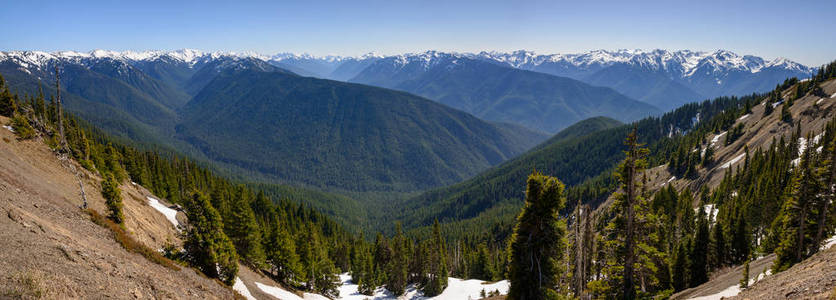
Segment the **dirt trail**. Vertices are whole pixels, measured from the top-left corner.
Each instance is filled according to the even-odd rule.
[[[121,299],[230,299],[234,297],[232,291],[187,268],[175,271],[153,263],[138,254],[129,253],[116,243],[109,231],[91,222],[88,216],[78,208],[82,203],[78,182],[69,161],[60,161],[40,140],[18,141],[9,130],[0,127],[0,298],[34,297],[39,296],[51,299],[83,298],[88,299],[116,298]],[[125,205],[126,227],[136,239],[155,249],[170,241],[176,242],[176,231],[166,219],[147,204],[145,197],[147,191],[129,184],[122,184]],[[100,178],[75,165],[83,182],[90,207],[100,212],[106,211],[99,189]],[[0,123],[6,124],[9,119],[0,117]]]

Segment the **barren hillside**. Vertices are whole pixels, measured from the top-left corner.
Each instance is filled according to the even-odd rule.
[[[233,291],[185,267],[176,271],[151,262],[139,254],[128,252],[115,241],[110,231],[91,222],[90,217],[79,208],[82,204],[81,189],[73,170],[78,170],[91,209],[103,212],[105,207],[99,188],[100,178],[84,170],[73,162],[61,160],[39,140],[17,141],[14,134],[5,128],[0,129],[0,223],[0,298],[16,298],[43,297],[53,299],[81,298],[90,299],[114,298],[125,299],[182,299],[189,298],[212,299],[230,299],[234,297]],[[177,242],[175,229],[165,217],[147,204],[147,190],[124,183],[122,187],[127,231],[136,239],[154,249],[158,249],[168,241]],[[8,119],[0,117],[0,123],[6,124]]]

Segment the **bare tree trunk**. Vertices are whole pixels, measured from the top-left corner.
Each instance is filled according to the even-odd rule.
[[[55,67],[56,81],[56,111],[58,122],[58,126],[60,141],[60,145],[61,151],[67,151],[67,142],[65,136],[63,122],[63,111],[61,98],[60,87],[60,70],[58,66]]]

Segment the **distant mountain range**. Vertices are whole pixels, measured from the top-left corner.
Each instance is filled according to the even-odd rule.
[[[317,57],[306,55],[205,52],[194,50],[127,52],[98,50],[87,53],[23,51],[0,52],[0,71],[14,90],[34,95],[42,85],[49,95],[54,79],[54,66],[61,66],[67,107],[91,122],[120,136],[147,143],[169,145],[195,156],[218,161],[226,166],[292,182],[357,190],[380,189],[404,190],[421,189],[455,182],[525,151],[546,137],[515,125],[552,134],[578,121],[601,115],[627,122],[713,95],[750,93],[769,89],[786,77],[810,74],[811,68],[783,59],[768,61],[752,56],[740,56],[727,51],[702,52],[684,51],[598,51],[568,55],[537,55],[531,52],[463,54],[436,52],[392,56],[368,55],[357,57]],[[367,164],[394,170],[386,174],[357,174],[366,181],[359,184],[334,183],[333,178],[292,178],[293,167],[239,160],[228,142],[241,138],[248,144],[265,131],[274,137],[254,147],[266,158],[280,148],[290,152],[286,158],[302,160],[295,167],[321,165],[332,170],[360,173],[371,169],[356,166]],[[353,138],[366,138],[370,144],[346,144],[341,151],[361,153],[377,147],[394,147],[376,153],[394,161],[373,162],[365,157],[334,157],[320,145],[330,140],[323,136],[284,142],[274,135],[280,132],[298,133],[329,122],[323,130],[346,130],[351,123]],[[313,80],[305,76],[353,82],[406,91],[456,109],[438,106],[418,96],[327,80]],[[423,179],[393,169],[409,166],[442,172]],[[290,113],[300,102],[309,105],[305,114],[316,114],[323,119],[301,119]],[[332,109],[351,102],[367,114],[340,115]],[[230,131],[237,122],[260,126],[261,132]],[[417,137],[425,137],[419,145],[408,146],[400,142]],[[387,106],[408,106],[388,109],[386,120],[374,118]],[[403,158],[404,152],[422,150],[415,160]],[[204,121],[213,120],[230,127],[210,128]],[[234,80],[228,74],[246,74],[251,81]],[[483,122],[455,109],[463,111],[496,123]],[[241,104],[242,109],[232,110],[232,102]],[[398,126],[424,128],[420,132]],[[389,126],[382,132],[372,125]],[[260,113],[268,108],[272,115]]]
[[[632,99],[606,87],[595,87],[573,79],[506,67],[461,55],[436,52],[428,52],[421,55],[380,58],[349,81],[406,91],[422,96],[470,113],[487,120],[514,123],[552,134],[570,125],[587,118],[598,116],[605,116],[628,122],[662,112],[649,104]]]
[[[473,56],[489,61],[513,67],[577,79],[591,84],[611,87],[626,95],[655,105],[665,110],[669,110],[687,102],[727,95],[740,95],[766,91],[774,88],[777,83],[789,77],[808,77],[814,69],[783,58],[778,58],[768,61],[760,57],[749,55],[740,55],[723,49],[711,52],[683,50],[679,51],[658,50],[651,51],[633,50],[619,50],[615,51],[597,50],[579,54],[561,54],[539,55],[529,51],[518,51],[511,53],[483,52]]]
[[[314,61],[328,62],[329,68],[308,72],[310,76],[340,80],[347,80],[361,73],[362,69],[356,67],[341,71],[340,76],[331,75],[340,66],[368,66],[381,59],[407,61],[428,58],[427,65],[434,66],[443,65],[443,54],[464,58],[481,60],[509,67],[571,78],[593,85],[609,87],[627,96],[655,106],[666,112],[687,103],[727,95],[742,95],[770,90],[778,83],[789,77],[807,77],[815,69],[784,58],[768,60],[752,55],[740,55],[726,50],[706,51],[692,51],[688,50],[672,51],[658,49],[649,51],[639,50],[597,50],[575,54],[537,54],[532,51],[464,53],[441,53],[433,51],[421,53],[390,56],[368,55],[356,58],[344,57],[319,58],[310,56],[274,56],[271,61],[304,69]]]
[[[253,56],[185,51],[170,52],[119,52],[97,51],[89,53],[0,52],[0,72],[15,92],[36,95],[41,87],[48,97],[54,92],[54,67],[60,67],[62,92],[67,108],[107,131],[146,146],[167,146],[202,160],[207,160],[235,175],[243,175],[253,179],[351,191],[414,191],[458,182],[523,152],[545,139],[546,135],[512,124],[487,122],[466,113],[408,93],[364,85],[301,76]]]

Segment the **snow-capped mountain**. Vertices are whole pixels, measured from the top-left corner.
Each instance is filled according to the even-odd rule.
[[[349,81],[353,82],[400,90],[419,95],[475,115],[486,120],[519,124],[529,128],[549,133],[554,133],[578,121],[595,116],[606,116],[625,122],[660,113],[657,108],[625,96],[609,88],[592,86],[574,79],[507,67],[477,59],[469,54],[430,51],[422,53],[392,56],[379,59]]]
[[[529,51],[521,50],[509,53],[495,52],[482,52],[476,55],[480,58],[505,64],[517,68],[533,70],[552,64],[567,64],[582,70],[592,70],[604,68],[617,64],[627,64],[637,66],[656,71],[664,71],[681,78],[693,77],[700,70],[710,69],[715,72],[742,71],[756,73],[766,68],[776,67],[795,72],[810,73],[813,69],[784,58],[777,58],[768,62],[760,57],[749,55],[742,56],[727,50],[719,50],[711,52],[686,50],[672,51],[658,49],[649,51],[620,49],[615,51],[597,50],[575,54],[552,54],[542,55]]]
[[[63,51],[50,53],[38,51],[20,51],[0,52],[0,64],[11,62],[19,70],[40,77],[50,71],[56,62],[77,64],[87,67],[108,59],[114,65],[121,64],[125,73],[127,66],[137,68],[155,78],[176,83],[190,92],[196,92],[202,85],[196,84],[190,89],[186,80],[205,65],[212,65],[218,68],[254,68],[265,69],[270,65],[302,75],[349,82],[362,73],[366,84],[385,86],[369,80],[376,76],[365,71],[373,66],[382,73],[378,74],[382,81],[391,81],[386,76],[395,69],[406,68],[411,72],[400,72],[398,76],[413,76],[438,65],[454,67],[460,58],[480,60],[503,66],[571,78],[593,85],[609,87],[625,95],[665,110],[676,108],[685,103],[726,95],[741,95],[768,90],[789,77],[807,77],[814,69],[784,58],[768,60],[752,55],[740,55],[730,51],[652,50],[600,50],[571,54],[538,54],[530,51],[463,53],[454,53],[434,51],[388,56],[371,53],[361,56],[315,56],[307,54],[284,53],[265,55],[253,52],[207,52],[189,49],[171,51],[120,51],[97,50],[86,52]]]
[[[768,60],[752,55],[740,55],[730,51],[718,50],[710,52],[685,50],[673,51],[656,49],[651,51],[622,49],[614,51],[598,50],[574,54],[551,54],[543,55],[528,51],[517,51],[509,53],[493,52],[482,52],[475,55],[479,59],[511,67],[573,78],[592,84],[611,87],[629,96],[650,103],[666,110],[677,107],[683,103],[726,95],[739,95],[769,90],[776,84],[789,77],[807,77],[814,69],[784,58]]]

